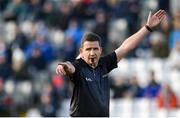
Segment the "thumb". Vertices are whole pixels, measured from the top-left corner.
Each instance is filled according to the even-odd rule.
[[[149,25],[150,19],[152,15],[152,12],[150,10],[147,21],[147,25]]]

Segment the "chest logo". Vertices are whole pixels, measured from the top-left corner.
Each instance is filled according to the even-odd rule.
[[[108,76],[108,74],[106,74],[101,77],[104,78]]]
[[[91,78],[87,78],[86,76],[85,80],[86,78],[86,81],[92,82],[93,80]]]

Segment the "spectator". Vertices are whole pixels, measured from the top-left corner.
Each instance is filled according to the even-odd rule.
[[[112,79],[111,82],[111,87],[113,94],[112,98],[115,99],[127,97],[131,96],[130,95],[128,89],[129,91],[129,86],[126,79],[124,78],[119,77],[116,79]]]
[[[46,27],[42,24],[41,26],[40,24],[39,30],[38,30],[35,38],[36,38],[35,40],[30,43],[27,47],[27,49],[25,53],[26,53],[26,58],[29,59],[32,57],[34,51],[38,51],[35,49],[39,48],[43,58],[44,58],[46,63],[45,65],[49,64],[53,59],[54,57],[53,47],[52,47],[51,43],[48,38],[47,33],[48,35],[48,31],[47,27]]]
[[[150,36],[150,41],[152,53],[153,58],[154,57],[160,58],[164,58],[168,57],[168,47],[164,34],[162,32],[156,31],[157,32],[153,32]]]
[[[106,2],[108,6],[108,11],[110,16],[109,17],[113,18],[111,19],[123,18],[127,18],[128,12],[129,11],[128,8],[128,1],[124,1],[114,0],[106,0]]]
[[[103,41],[102,39],[102,46],[105,52],[104,53],[108,52],[107,51],[107,48],[104,47],[107,47],[108,41],[108,36],[107,38],[108,32],[108,19],[106,13],[105,15],[105,11],[101,10],[98,10],[96,14],[96,19],[95,23],[96,23],[94,28],[93,31],[95,33],[102,37]]]
[[[57,21],[56,17],[60,14],[57,14],[56,10],[53,5],[53,1],[46,1],[44,4],[42,9],[38,15],[39,16],[39,20],[44,21],[45,25],[46,25],[51,28],[55,26],[57,24],[55,24]]]
[[[18,25],[16,27],[15,35],[15,39],[11,42],[10,46],[13,50],[15,48],[19,48],[24,51],[26,50],[24,49],[26,49],[29,42],[29,40],[27,36],[23,33]]]
[[[0,0],[0,14],[2,14],[6,7],[8,3],[8,0]]]
[[[161,87],[160,85],[156,80],[155,76],[155,72],[153,71],[151,71],[150,74],[150,81],[145,89],[145,91],[144,96],[148,98],[155,98],[157,95]]]
[[[12,20],[17,22],[21,20],[25,20],[24,19],[26,8],[26,6],[22,0],[11,0],[13,1],[9,2],[4,12],[4,19],[5,21],[9,21]]]
[[[41,102],[40,109],[41,115],[44,117],[54,117],[56,116],[56,112],[59,107],[58,96],[57,92],[53,87],[52,85],[47,83],[47,84],[44,85],[42,93],[40,98]]]
[[[25,58],[25,56],[22,50],[18,48],[17,48],[13,50],[12,63],[13,61],[12,66],[12,77],[15,81],[19,81],[30,80],[30,76],[28,72],[27,66]]]
[[[176,95],[173,91],[170,85],[168,84],[170,83],[164,82],[162,85],[162,87],[159,92],[157,96],[157,100],[158,108],[162,109],[163,108],[167,109],[168,110],[172,110],[178,107],[178,99]]]
[[[61,2],[63,3],[59,4],[59,7],[57,11],[58,12],[58,16],[56,16],[57,18],[56,24],[57,24],[55,27],[59,28],[64,31],[68,28],[68,24],[70,20],[71,10],[71,8],[70,3],[65,3]]]
[[[42,8],[41,2],[40,1],[42,0],[29,0],[29,2],[27,4],[27,9],[26,13],[25,20],[36,21],[38,20],[38,16],[40,12],[40,11]]]
[[[10,116],[11,116],[10,109],[11,106],[12,108],[11,104],[12,106],[13,101],[12,97],[5,92],[4,87],[4,82],[2,78],[0,78],[0,117],[2,117],[7,116],[5,117]]]
[[[56,116],[55,109],[52,104],[51,101],[52,100],[51,96],[47,94],[43,94],[41,97],[41,102],[40,111],[42,116],[45,117],[55,117]]]
[[[3,39],[0,39],[0,78],[1,78],[5,81],[10,77],[11,73],[11,68],[9,62],[7,62],[7,48],[5,43]]]
[[[45,70],[47,66],[47,64],[45,60],[39,47],[34,47],[32,50],[32,54],[30,58],[29,57],[27,64],[28,62],[28,65],[30,68],[38,71]]]
[[[173,28],[171,32],[170,33],[169,44],[169,48],[172,49],[174,47],[178,40],[180,40],[180,11],[176,12],[173,16]]]
[[[129,87],[130,85],[129,90],[129,91],[133,99],[134,98],[139,98],[143,97],[144,92],[143,94],[144,91],[142,87],[140,85],[138,81],[138,79],[136,75],[135,75],[128,81],[130,81],[129,85],[130,83]]]
[[[84,19],[86,16],[86,8],[87,8],[83,1],[84,0],[71,0],[72,6],[71,5],[72,9],[71,16],[73,18],[75,18],[79,20]]]
[[[76,20],[78,19],[72,19],[69,24],[68,28],[65,32],[65,44],[63,50],[64,48],[65,60],[69,60],[70,61],[75,59],[77,54],[78,48],[80,46],[80,42],[82,41],[80,41],[84,31],[80,25],[82,25]]]

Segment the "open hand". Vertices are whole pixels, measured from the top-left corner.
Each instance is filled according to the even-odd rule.
[[[158,11],[154,14],[152,16],[152,13],[150,12],[148,17],[147,24],[145,25],[147,25],[151,28],[152,28],[158,25],[163,19],[166,15],[166,12],[164,10],[160,10]]]

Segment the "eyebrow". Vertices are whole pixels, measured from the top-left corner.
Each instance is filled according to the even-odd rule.
[[[86,50],[95,49],[99,49],[96,47],[91,47],[89,48],[84,49]]]

